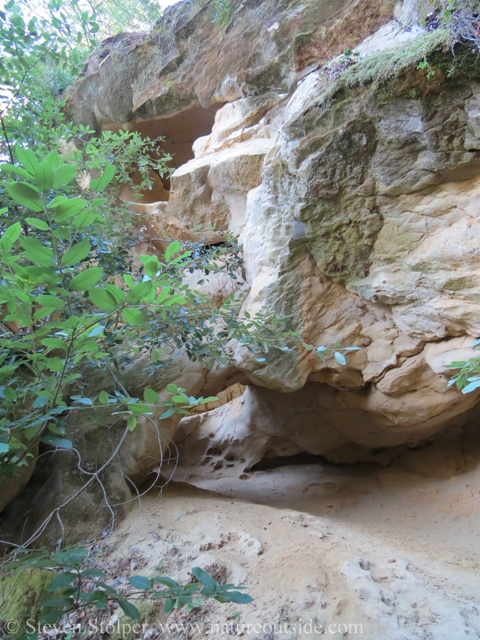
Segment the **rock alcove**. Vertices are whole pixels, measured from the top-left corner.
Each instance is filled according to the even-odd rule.
[[[461,64],[455,64],[449,33],[440,27],[437,0],[228,0],[229,15],[218,21],[216,0],[187,0],[168,9],[151,34],[122,34],[103,43],[67,94],[67,107],[74,120],[95,128],[136,130],[151,137],[165,136],[164,150],[173,154],[175,170],[170,182],[157,179],[153,190],[136,199],[126,189],[122,195],[150,238],[136,252],[163,252],[169,239],[220,243],[226,230],[238,235],[243,248],[246,277],[238,291],[244,313],[265,309],[287,316],[309,345],[354,345],[345,365],[303,349],[268,353],[260,363],[238,348],[232,363],[212,370],[178,352],[170,365],[149,378],[141,359],[119,373],[119,381],[137,398],[148,385],[166,400],[168,383],[180,385],[191,395],[217,396],[218,400],[187,417],[156,421],[165,445],[161,450],[153,423],[141,418],[102,479],[118,528],[99,542],[99,533],[110,530],[111,515],[98,484],[92,484],[61,515],[65,531],[53,517],[38,542],[54,545],[91,540],[117,585],[122,570],[153,576],[158,572],[189,584],[192,566],[201,566],[222,582],[243,584],[255,600],[250,606],[210,606],[184,614],[176,609],[167,620],[196,640],[256,635],[264,640],[336,636],[382,640],[461,640],[480,636],[480,505],[479,393],[464,394],[449,385],[451,363],[478,355],[472,344],[480,335],[480,66],[478,53],[461,47]],[[60,450],[40,457],[34,471],[1,488],[1,537],[20,545],[55,508],[84,484],[74,453]],[[100,411],[74,413],[68,428],[86,468],[95,469],[110,454],[120,435]],[[232,291],[228,276],[217,275],[201,286],[219,301]],[[166,635],[156,608],[143,639]],[[159,470],[171,482],[137,499]],[[87,395],[105,387],[104,380],[88,379]],[[116,626],[119,608],[110,620]]]
[[[478,393],[465,395],[448,385],[450,363],[477,355],[471,345],[480,333],[480,220],[480,71],[476,54],[465,53],[464,63],[453,68],[452,53],[443,31],[420,29],[417,16],[430,10],[430,2],[359,1],[335,3],[329,1],[233,3],[235,13],[227,27],[212,20],[213,1],[182,2],[167,10],[162,22],[150,35],[122,35],[103,44],[69,91],[66,104],[74,120],[102,129],[130,128],[152,137],[165,136],[163,149],[174,156],[175,171],[169,184],[161,182],[138,203],[128,192],[122,193],[149,233],[148,251],[163,252],[168,239],[221,243],[225,230],[237,234],[243,246],[246,275],[241,312],[265,309],[291,317],[291,329],[300,330],[306,343],[318,346],[336,343],[361,347],[342,365],[300,348],[284,354],[271,353],[259,364],[239,348],[231,365],[211,371],[181,355],[153,386],[162,393],[171,381],[193,394],[225,394],[220,405],[205,413],[161,422],[162,433],[179,447],[182,477],[243,474],[280,457],[320,456],[333,463],[389,462],[406,449],[423,446],[448,431],[459,440],[475,421]],[[162,457],[145,421],[130,438],[121,462],[124,475],[141,486]],[[119,468],[111,471],[111,491],[131,495]],[[224,297],[232,291],[220,276],[206,285],[212,296]],[[139,370],[125,373],[125,380],[138,390],[153,382],[142,378]],[[18,502],[4,517],[3,527],[14,529],[9,514],[21,511]],[[91,425],[91,446],[95,448],[98,436]],[[433,72],[420,64],[428,54]],[[59,463],[58,478],[72,461]],[[49,494],[56,496],[61,489],[52,486]],[[345,49],[356,50],[348,60]]]
[[[159,155],[168,154],[173,157],[168,163],[168,168],[177,169],[194,158],[193,146],[196,140],[211,133],[215,119],[215,114],[222,105],[214,105],[205,109],[198,104],[190,107],[170,117],[139,121],[128,129],[140,133],[142,137],[148,137],[152,139],[163,138],[158,147]],[[140,202],[144,204],[149,204],[168,201],[170,194],[170,179],[167,175],[162,177],[152,171],[153,186],[151,190],[145,190],[138,194],[134,194],[131,188],[126,185],[120,193],[120,199],[129,202]],[[116,129],[118,127],[104,126],[104,129]],[[139,178],[138,174],[134,174],[133,178]]]

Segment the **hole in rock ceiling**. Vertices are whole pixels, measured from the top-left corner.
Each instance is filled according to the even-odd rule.
[[[162,136],[164,140],[159,147],[159,153],[167,153],[173,156],[173,160],[167,164],[176,169],[194,158],[193,147],[194,142],[199,138],[210,134],[214,125],[215,114],[223,104],[213,104],[208,108],[204,108],[197,104],[171,117],[141,121],[136,124],[133,130],[138,132],[144,137],[156,138]],[[139,201],[145,204],[169,200],[170,180],[166,177],[162,178],[156,173],[152,171],[153,189],[142,191],[141,198],[135,197],[130,186],[125,186],[120,196],[123,201]],[[136,173],[132,176],[135,183],[140,183],[140,175]]]

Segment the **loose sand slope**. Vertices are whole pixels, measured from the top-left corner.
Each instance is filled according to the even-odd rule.
[[[387,468],[375,466],[338,467],[316,464],[283,467],[253,473],[242,479],[196,479],[201,488],[173,482],[160,494],[152,491],[133,511],[108,543],[115,556],[135,556],[139,566],[136,572],[145,575],[160,563],[160,573],[188,581],[191,567],[200,565],[228,582],[243,583],[256,601],[248,606],[210,604],[200,613],[172,615],[168,622],[195,623],[201,626],[172,632],[172,637],[212,638],[241,637],[263,640],[278,638],[346,637],[385,640],[429,639],[448,640],[480,637],[480,469],[463,457],[464,469],[460,468],[459,452],[448,448],[410,453],[407,460]],[[443,469],[443,477],[424,477],[412,470],[421,454],[423,470]]]

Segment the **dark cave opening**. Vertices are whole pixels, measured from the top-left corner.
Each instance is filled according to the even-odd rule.
[[[206,108],[196,104],[172,116],[136,122],[133,131],[139,132],[142,137],[149,137],[153,139],[163,137],[158,149],[159,157],[165,153],[170,154],[173,159],[167,163],[168,168],[176,169],[185,164],[194,158],[193,145],[198,138],[209,135],[212,131],[216,113],[224,104],[218,103]],[[152,188],[135,193],[129,185],[125,185],[120,194],[121,201],[130,202],[139,202],[143,204],[150,204],[155,202],[168,201],[170,193],[170,179],[166,176],[161,177],[156,171],[150,171],[153,182]],[[140,184],[141,178],[139,172],[135,172],[132,177],[135,184]]]

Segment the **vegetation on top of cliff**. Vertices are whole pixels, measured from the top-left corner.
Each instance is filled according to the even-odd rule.
[[[480,50],[480,8],[478,0],[448,0],[443,10],[440,14],[439,19],[441,22],[445,23],[452,34],[454,42],[465,43],[471,43]]]
[[[342,71],[334,82],[328,86],[322,97],[323,102],[330,101],[343,91],[352,90],[360,86],[370,86],[373,90],[377,90],[393,79],[397,78],[410,69],[415,69],[419,64],[428,59],[435,51],[444,50],[449,51],[452,43],[452,38],[450,32],[444,28],[426,33],[405,45],[371,54],[355,62]]]
[[[408,43],[389,49],[370,54],[360,59],[349,51],[345,52],[338,62],[339,70],[334,81],[326,89],[321,99],[324,103],[332,100],[340,93],[353,90],[361,86],[368,86],[375,91],[386,86],[409,71],[419,69],[424,71],[428,81],[435,76],[435,69],[439,69],[448,77],[470,73],[473,65],[479,71],[478,49],[480,49],[480,19],[474,2],[470,1],[449,0],[442,11],[435,12],[429,16],[426,25],[427,31]],[[456,58],[456,46],[461,47]]]

